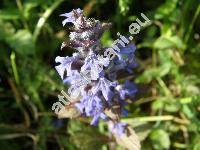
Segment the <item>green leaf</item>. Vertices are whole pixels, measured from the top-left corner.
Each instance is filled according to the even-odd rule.
[[[177,36],[161,36],[161,37],[157,39],[154,43],[154,48],[159,49],[165,49],[174,47],[177,48],[183,49],[184,47],[182,40]]]
[[[185,105],[182,106],[182,110],[184,114],[187,114],[185,115],[189,118],[193,118],[194,116],[194,111],[193,113],[189,106],[185,104]]]
[[[178,112],[179,108],[176,104],[177,103],[168,103],[170,104],[165,104],[165,105],[164,109],[168,112],[173,112],[171,113]]]
[[[119,0],[119,4],[120,12],[123,14],[121,15],[126,15],[128,12],[130,8],[130,2],[132,1],[128,0]]]
[[[165,1],[167,2],[165,3],[161,6],[160,6],[156,12],[155,17],[155,19],[161,19],[171,14],[176,7],[178,0],[167,0],[169,1]]]
[[[26,2],[24,6],[24,15],[26,19],[30,19],[28,18],[32,15],[31,12],[32,9],[38,6],[38,3],[36,2]]]
[[[11,47],[15,49],[18,53],[24,55],[33,54],[35,51],[35,46],[33,40],[32,35],[28,30],[24,29],[20,30],[18,30],[14,35],[14,36],[9,39],[9,43]]]
[[[192,144],[193,142],[193,149],[191,150],[200,150],[200,135],[196,135],[198,136],[193,137]]]
[[[167,149],[171,148],[170,147],[170,141],[168,133],[164,130],[160,129],[156,129],[155,131],[154,129],[150,135],[150,139],[151,139],[153,143],[153,147],[158,150]]]
[[[14,27],[11,23],[2,21],[1,19],[0,22],[0,34],[1,32],[0,36],[0,40],[5,40],[7,43],[9,39],[13,36],[15,32],[15,28]]]
[[[192,98],[194,97],[183,97],[185,98],[181,98],[180,101],[181,104],[187,104],[192,102]]]
[[[173,42],[172,42],[168,39],[165,37],[161,37],[157,39],[154,44],[154,48],[160,49],[164,49],[172,47],[174,45]]]
[[[195,144],[193,150],[200,150],[200,143],[196,143],[198,144]]]
[[[111,36],[109,31],[105,31],[102,36],[101,38],[101,42],[105,44],[103,45],[110,46],[111,46],[113,42],[113,40],[111,40]]]
[[[73,122],[72,124],[70,120],[70,125],[68,129],[69,130],[73,129],[72,130],[74,131],[71,131],[70,141],[75,144],[78,150],[102,150],[102,146],[105,144],[105,140],[107,140],[107,137],[99,133],[99,132],[96,127],[86,126],[86,125],[76,122],[72,121]],[[77,124],[77,123],[78,123],[78,127]],[[76,127],[74,127],[75,125]]]
[[[164,104],[164,101],[160,100],[157,100],[153,102],[151,107],[153,108],[151,109],[155,111],[160,109],[163,108]]]
[[[18,9],[12,9],[14,8],[10,9],[6,9],[0,10],[0,19],[7,20],[12,20],[19,19],[20,18],[20,14]]]
[[[171,64],[165,63],[165,64],[159,67],[155,68],[151,68],[149,69],[144,71],[143,74],[136,79],[137,83],[138,81],[140,82],[144,82],[148,83],[154,79],[158,77],[162,77],[168,74],[171,68]]]

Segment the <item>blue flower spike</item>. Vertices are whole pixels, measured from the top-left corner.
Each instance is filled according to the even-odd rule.
[[[110,132],[120,137],[126,133],[128,124],[120,122],[120,117],[123,113],[127,115],[127,112],[124,108],[127,99],[134,99],[135,95],[137,91],[135,84],[129,81],[119,82],[118,77],[119,73],[124,72],[131,73],[136,64],[134,57],[134,55],[136,48],[134,44],[130,44],[124,47],[120,47],[120,51],[114,51],[117,55],[111,60],[103,53],[107,48],[103,48],[99,41],[101,36],[104,31],[110,27],[110,23],[102,23],[98,20],[91,18],[87,18],[83,15],[83,11],[79,8],[71,11],[71,12],[59,15],[65,18],[62,23],[64,27],[68,23],[73,24],[73,29],[70,33],[70,40],[63,46],[68,46],[75,49],[76,53],[74,53],[70,58],[69,56],[63,57],[58,56],[55,60],[58,65],[55,67],[57,71],[64,83],[72,87],[77,87],[77,90],[80,90],[78,99],[70,106],[78,110],[82,114],[78,117],[86,117],[91,118],[91,125],[98,125],[99,120],[103,120],[109,124],[109,128]]]

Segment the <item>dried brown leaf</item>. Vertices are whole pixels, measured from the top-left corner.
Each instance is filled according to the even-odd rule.
[[[129,150],[140,150],[141,148],[140,142],[138,137],[134,130],[129,127],[127,129],[127,134],[125,134],[121,136],[114,135],[118,144],[123,147]]]
[[[75,108],[73,107],[67,108],[65,107],[61,109],[58,114],[58,118],[76,118],[80,116],[80,112]]]

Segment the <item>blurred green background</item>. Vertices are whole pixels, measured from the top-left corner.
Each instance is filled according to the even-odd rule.
[[[132,79],[138,84],[139,90],[136,102],[127,107],[130,113],[128,117],[121,120],[129,123],[135,130],[139,136],[143,150],[200,150],[200,0],[194,0],[103,0],[1,0],[0,7],[0,149],[5,150],[22,150],[28,149],[43,150],[47,149],[64,150],[119,150],[124,149],[117,145],[109,133],[104,123],[100,122],[99,126],[93,127],[89,125],[89,120],[85,119],[64,119],[60,120],[56,117],[51,109],[52,104],[58,100],[57,96],[61,90],[65,88],[59,76],[54,69],[55,65],[54,58],[59,55],[62,56],[71,55],[73,51],[70,49],[60,50],[61,42],[68,38],[69,33],[61,23],[62,19],[59,14],[71,11],[74,8],[82,8],[87,16],[95,18],[105,22],[112,22],[113,26],[111,30],[107,31],[102,38],[102,45],[109,46],[117,37],[117,31],[124,35],[128,35],[128,27],[137,17],[141,18],[140,13],[144,13],[152,22],[150,25],[142,29],[139,34],[135,35],[133,42],[137,45],[136,57],[139,65],[136,69]]]

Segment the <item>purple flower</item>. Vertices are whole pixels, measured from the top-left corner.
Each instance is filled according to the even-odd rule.
[[[111,90],[111,87],[115,87],[116,85],[116,83],[114,82],[112,82],[108,80],[104,77],[103,77],[101,78],[100,78],[98,83],[92,88],[92,93],[95,94],[99,92],[103,92],[102,93],[106,101],[110,101],[114,94]]]
[[[126,115],[129,113],[123,108],[127,104],[125,99],[134,97],[137,90],[135,85],[129,81],[124,82],[126,84],[118,85],[117,79],[120,72],[126,72],[131,73],[133,68],[136,66],[134,55],[136,49],[135,45],[131,44],[125,47],[121,47],[119,52],[116,52],[117,56],[110,63],[109,58],[104,58],[102,54],[107,49],[102,47],[100,42],[100,38],[104,31],[112,25],[109,23],[102,23],[98,20],[92,18],[88,18],[83,16],[83,11],[79,8],[68,13],[62,14],[60,15],[66,17],[62,22],[63,26],[67,23],[73,23],[73,30],[70,34],[69,42],[64,42],[62,46],[63,47],[67,46],[76,50],[78,53],[74,53],[72,57],[61,57],[59,56],[55,58],[56,63],[60,63],[55,67],[59,75],[60,75],[64,82],[70,85],[68,92],[69,93],[76,97],[76,101],[68,107],[74,107],[80,111],[82,117],[87,117],[92,118],[91,125],[97,125],[100,119],[102,119],[109,122],[109,126],[111,132],[120,136],[125,133],[126,127],[126,123],[119,122],[120,115]]]
[[[126,70],[130,73],[132,73],[132,69],[136,67],[137,65],[137,64],[135,60],[134,54],[136,49],[135,45],[131,44],[122,49],[121,50],[118,56],[120,61],[122,61],[123,64],[124,62]]]
[[[104,107],[103,106],[101,99],[99,97],[95,96],[94,98],[89,100],[88,103],[87,107],[86,108],[86,112],[87,116],[92,116],[93,118],[91,124],[92,125],[97,125],[98,123],[99,118],[101,118],[105,120],[106,118],[106,116],[103,112]]]
[[[91,80],[90,80],[85,76],[87,75],[83,75],[85,74],[78,72],[80,71],[75,70],[71,70],[71,72],[70,76],[69,76],[64,79],[64,83],[68,83],[72,85],[80,85],[84,83],[88,83],[87,84],[91,82]]]
[[[119,136],[123,136],[121,135],[125,134],[125,128],[127,125],[128,124],[123,122],[119,122],[113,123],[115,122],[109,122],[109,130],[113,133],[118,135]]]
[[[93,52],[89,54],[90,55],[85,58],[85,62],[83,66],[81,67],[81,71],[91,70],[90,71],[91,75],[91,79],[93,80],[97,80],[99,78],[99,74],[102,72],[103,68],[103,66],[107,67],[109,63],[109,59],[108,58],[104,58],[99,56],[96,56]]]
[[[76,19],[77,19],[75,15],[77,15],[74,13],[78,13],[76,14],[78,15],[82,14],[83,11],[79,8],[77,9],[72,11],[68,13],[61,14],[60,16],[63,16],[67,18],[62,21],[62,23],[64,27],[66,23],[71,23],[69,22],[74,23]]]
[[[124,61],[128,60],[133,58],[136,48],[134,44],[129,44],[131,45],[127,45],[127,46],[122,48],[118,54],[119,60]]]
[[[84,113],[85,109],[86,106],[87,108],[87,103],[89,99],[90,99],[92,98],[85,93],[83,97],[80,101],[80,102],[75,104],[75,105],[81,113]]]
[[[109,71],[108,77],[113,80],[114,78],[114,81],[117,77],[117,73],[123,70],[126,71],[128,71],[128,73],[132,73],[132,69],[136,67],[137,66],[134,56],[135,49],[136,51],[135,45],[131,44],[123,48],[121,48],[121,51],[117,53],[117,56],[119,57],[115,57],[112,62],[113,63],[110,63],[108,71]]]
[[[121,100],[122,99],[124,99],[128,97],[132,97],[130,98],[134,97],[137,91],[136,85],[133,83],[127,80],[123,86],[122,85],[118,85],[116,88],[119,92]]]
[[[134,55],[136,49],[135,45],[131,44],[123,48],[121,48],[120,52],[117,53],[117,56],[119,57],[115,57],[113,60],[113,64],[111,68],[110,69],[111,72],[116,72],[120,70],[126,70],[130,73],[132,73],[132,69],[136,67],[137,65],[135,60]]]
[[[64,75],[65,71],[67,71],[67,75],[68,77],[71,73],[71,66],[74,61],[77,60],[78,57],[74,55],[75,56],[70,57],[66,56],[68,57],[63,57],[57,56],[55,60],[56,63],[60,63],[61,64],[55,67],[58,73],[61,77],[63,79],[64,79]]]
[[[91,124],[92,125],[97,125],[99,120],[99,118],[101,118],[105,120],[107,118],[105,114],[103,113],[104,109],[104,107],[101,99],[97,96],[89,96],[85,95],[81,101],[81,102],[76,104],[75,106],[76,106],[83,114],[85,110],[85,112],[86,116],[93,117]]]
[[[122,116],[123,116],[127,117],[129,112],[127,111],[129,110],[123,109],[121,111]]]

